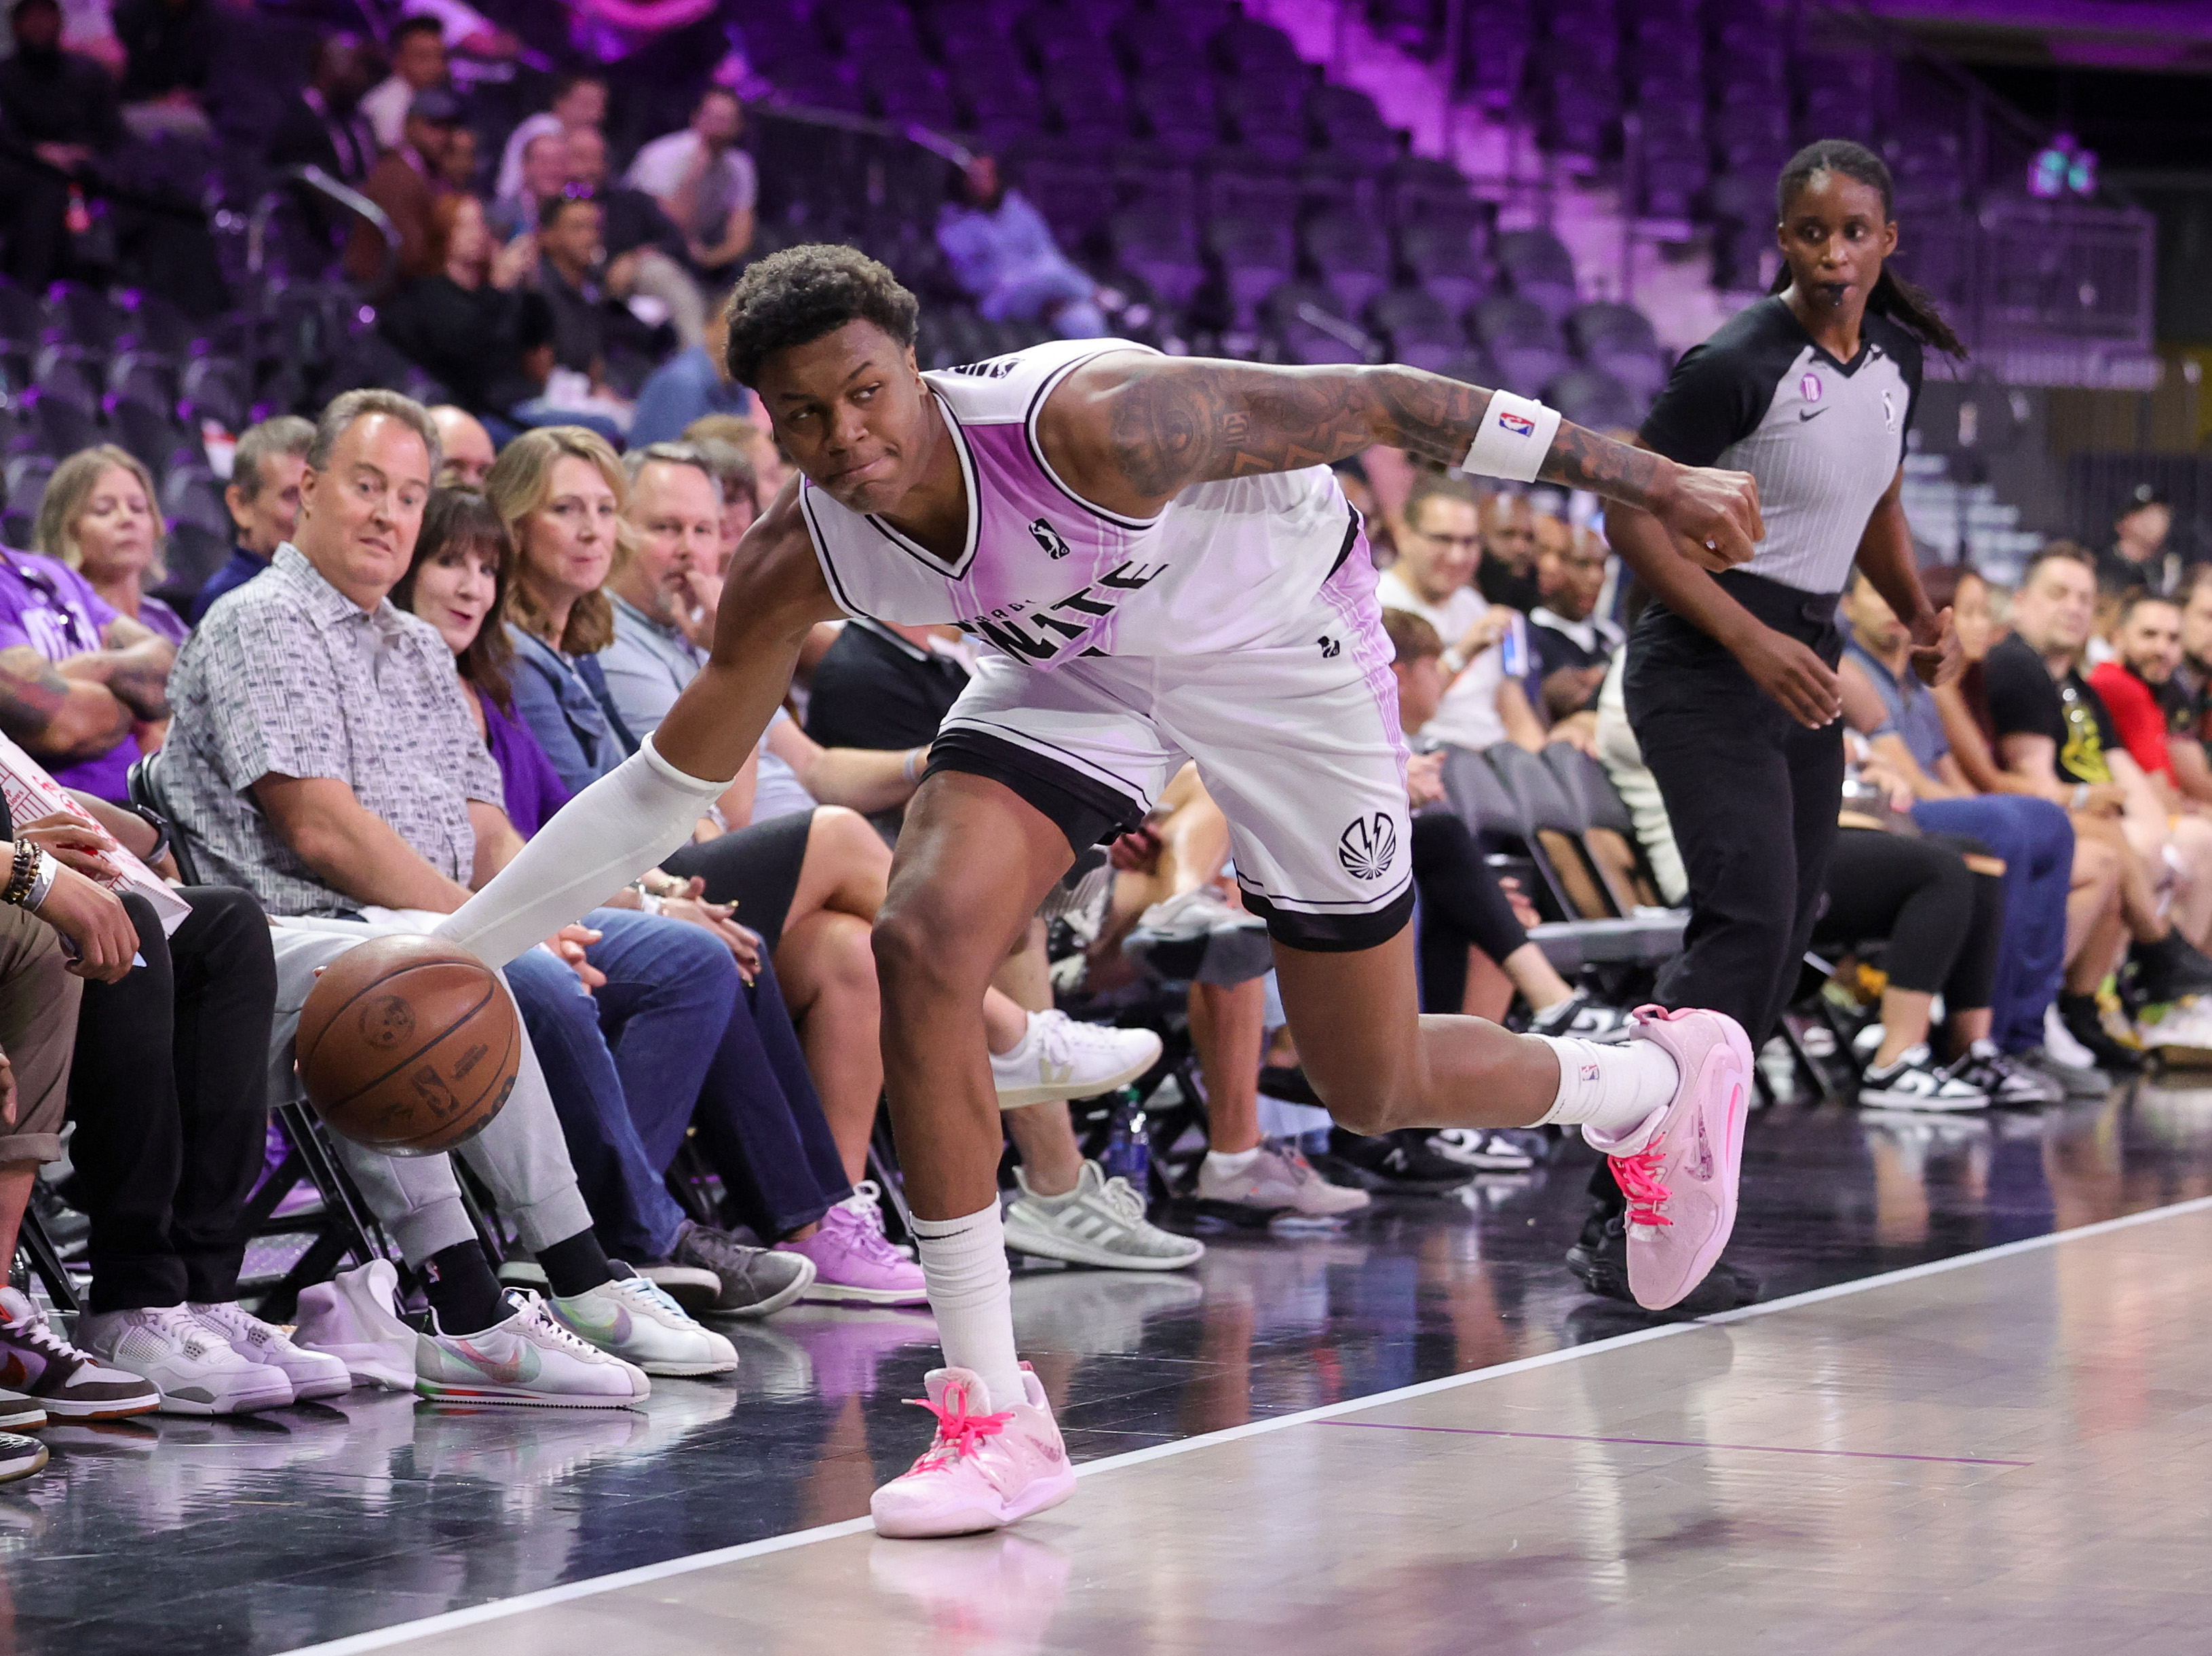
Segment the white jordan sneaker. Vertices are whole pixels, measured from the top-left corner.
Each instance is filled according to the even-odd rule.
[[[619,1275],[579,1295],[551,1298],[548,1303],[553,1318],[596,1348],[635,1365],[648,1375],[701,1376],[732,1373],[739,1367],[736,1350],[726,1336],[704,1327],[686,1314],[667,1294],[641,1275]]]
[[[1041,1103],[1096,1097],[1129,1084],[1148,1071],[1161,1056],[1162,1042],[1155,1032],[1073,1020],[1058,1010],[1032,1013],[1022,1040],[1006,1054],[992,1056],[990,1061],[1000,1108],[1012,1109]]]
[[[344,1361],[329,1353],[301,1349],[279,1328],[247,1312],[235,1301],[218,1303],[190,1303],[187,1307],[193,1316],[223,1338],[235,1353],[250,1361],[281,1370],[290,1382],[295,1402],[340,1395],[352,1389],[352,1379]]]
[[[224,1416],[288,1405],[295,1400],[291,1382],[283,1369],[247,1358],[234,1349],[224,1334],[180,1306],[86,1314],[78,1320],[75,1342],[105,1363],[144,1378],[161,1390],[160,1412],[176,1415]]]

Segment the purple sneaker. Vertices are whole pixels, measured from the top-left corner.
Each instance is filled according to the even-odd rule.
[[[926,1304],[927,1295],[921,1268],[890,1244],[884,1231],[878,1187],[871,1180],[856,1184],[854,1195],[825,1212],[814,1237],[777,1244],[778,1249],[804,1255],[816,1266],[816,1277],[801,1297],[811,1301],[882,1306],[914,1306]]]

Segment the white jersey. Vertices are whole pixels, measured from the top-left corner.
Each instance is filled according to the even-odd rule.
[[[1310,610],[1322,586],[1362,543],[1358,520],[1327,466],[1189,486],[1151,519],[1125,518],[1082,499],[1053,472],[1038,441],[1037,419],[1048,395],[1079,365],[1106,352],[1148,350],[1123,340],[1060,341],[924,376],[944,413],[965,480],[969,517],[957,556],[942,559],[878,516],[854,512],[802,478],[799,500],[813,545],[836,601],[848,614],[909,624],[955,623],[1030,667],[1049,671],[1078,656],[1148,657],[1219,654],[1249,648],[1274,636]]]

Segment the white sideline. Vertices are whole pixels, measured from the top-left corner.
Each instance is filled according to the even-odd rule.
[[[1369,1409],[1690,1331],[1748,1320],[2137,1226],[2212,1209],[2212,1196],[2202,1197],[1824,1288],[1689,1322],[1666,1324],[1327,1405],[1099,1458],[1077,1467],[1078,1476],[1097,1475],[1300,1425]],[[872,1530],[871,1519],[859,1518],[588,1579],[293,1650],[283,1656],[352,1656],[551,1605]]]

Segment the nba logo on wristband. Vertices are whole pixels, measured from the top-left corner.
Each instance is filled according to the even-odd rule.
[[[1520,437],[1533,436],[1535,429],[1534,422],[1522,416],[1509,411],[1500,411],[1498,417],[1498,424],[1506,431]]]
[[[1559,416],[1543,404],[1496,390],[1478,426],[1462,470],[1519,482],[1534,482],[1541,468],[1559,424]]]

